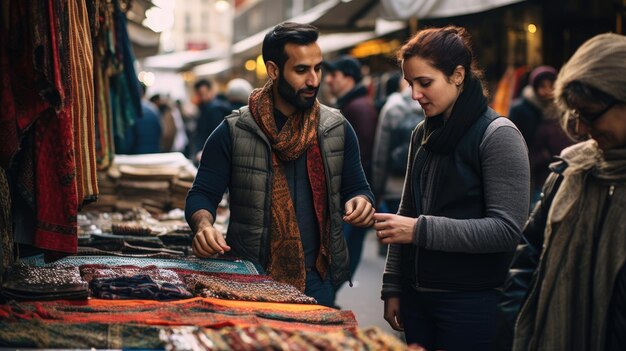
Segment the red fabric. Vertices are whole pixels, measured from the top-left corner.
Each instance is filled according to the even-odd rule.
[[[316,261],[316,268],[322,279],[325,279],[330,261],[331,257],[328,251],[330,244],[329,240],[330,226],[329,216],[327,215],[328,201],[327,193],[326,180],[321,153],[317,139],[314,139],[307,153],[307,166],[308,174],[314,201],[313,202],[316,216],[320,230],[320,237],[321,243],[319,252]]]
[[[39,95],[39,90],[36,85],[38,79],[33,62],[33,55],[34,49],[31,28],[32,24],[24,19],[30,17],[29,10],[29,2],[11,2],[9,7],[8,23],[0,24],[0,104],[2,108],[0,115],[0,167],[8,168],[12,159],[18,151],[21,139],[27,128],[31,126],[48,106]]]
[[[76,178],[76,168],[71,115],[65,106],[61,106],[59,111],[48,110],[38,121],[35,127],[36,158],[35,162],[37,217],[36,230],[34,238],[34,245],[43,249],[71,253],[77,253],[77,220],[78,200]],[[49,0],[50,31],[54,73],[56,90],[64,97],[66,89],[63,84],[61,73],[61,65],[67,62],[62,62],[59,53],[59,33],[53,0]]]

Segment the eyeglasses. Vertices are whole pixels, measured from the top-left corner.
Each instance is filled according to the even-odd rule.
[[[613,101],[606,105],[601,111],[594,113],[581,113],[578,109],[574,109],[570,110],[570,115],[586,125],[591,125],[600,118],[613,107],[616,105],[617,101]]]

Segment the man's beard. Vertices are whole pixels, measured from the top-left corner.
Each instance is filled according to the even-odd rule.
[[[305,110],[311,108],[315,102],[317,94],[319,90],[316,88],[306,88],[297,90],[290,85],[286,80],[279,76],[278,79],[278,92],[282,99],[295,107],[300,110]],[[301,93],[306,92],[310,92],[313,91],[316,93],[311,97],[305,97],[300,95]]]

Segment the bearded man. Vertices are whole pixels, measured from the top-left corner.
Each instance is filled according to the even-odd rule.
[[[320,104],[316,99],[322,75],[322,52],[317,42],[319,31],[311,25],[286,22],[275,26],[264,38],[262,52],[269,78],[265,86],[252,92],[248,104],[227,117],[207,140],[197,175],[186,201],[186,218],[194,232],[193,251],[196,256],[207,257],[223,254],[250,260],[262,266],[274,280],[291,284],[318,301],[320,305],[334,306],[335,288],[350,278],[349,259],[341,226],[344,222],[356,226],[365,227],[373,225],[374,199],[360,163],[358,141],[353,129],[338,110]],[[227,188],[229,189],[230,220],[226,239],[213,225],[217,206]]]

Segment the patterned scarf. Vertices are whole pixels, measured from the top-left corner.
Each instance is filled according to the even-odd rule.
[[[304,254],[294,206],[283,167],[283,162],[296,160],[306,152],[307,169],[312,190],[315,211],[321,234],[320,248],[316,262],[316,269],[324,279],[331,259],[328,252],[330,225],[327,214],[328,208],[326,182],[321,153],[317,140],[317,129],[320,118],[320,108],[317,100],[311,109],[297,112],[288,118],[287,122],[279,132],[274,117],[274,109],[272,87],[272,81],[268,81],[262,89],[255,89],[250,96],[249,107],[254,119],[270,142],[272,150],[272,166],[273,174],[271,194],[270,258],[267,271],[275,280],[293,285],[301,291],[305,289],[306,274],[304,263]]]

